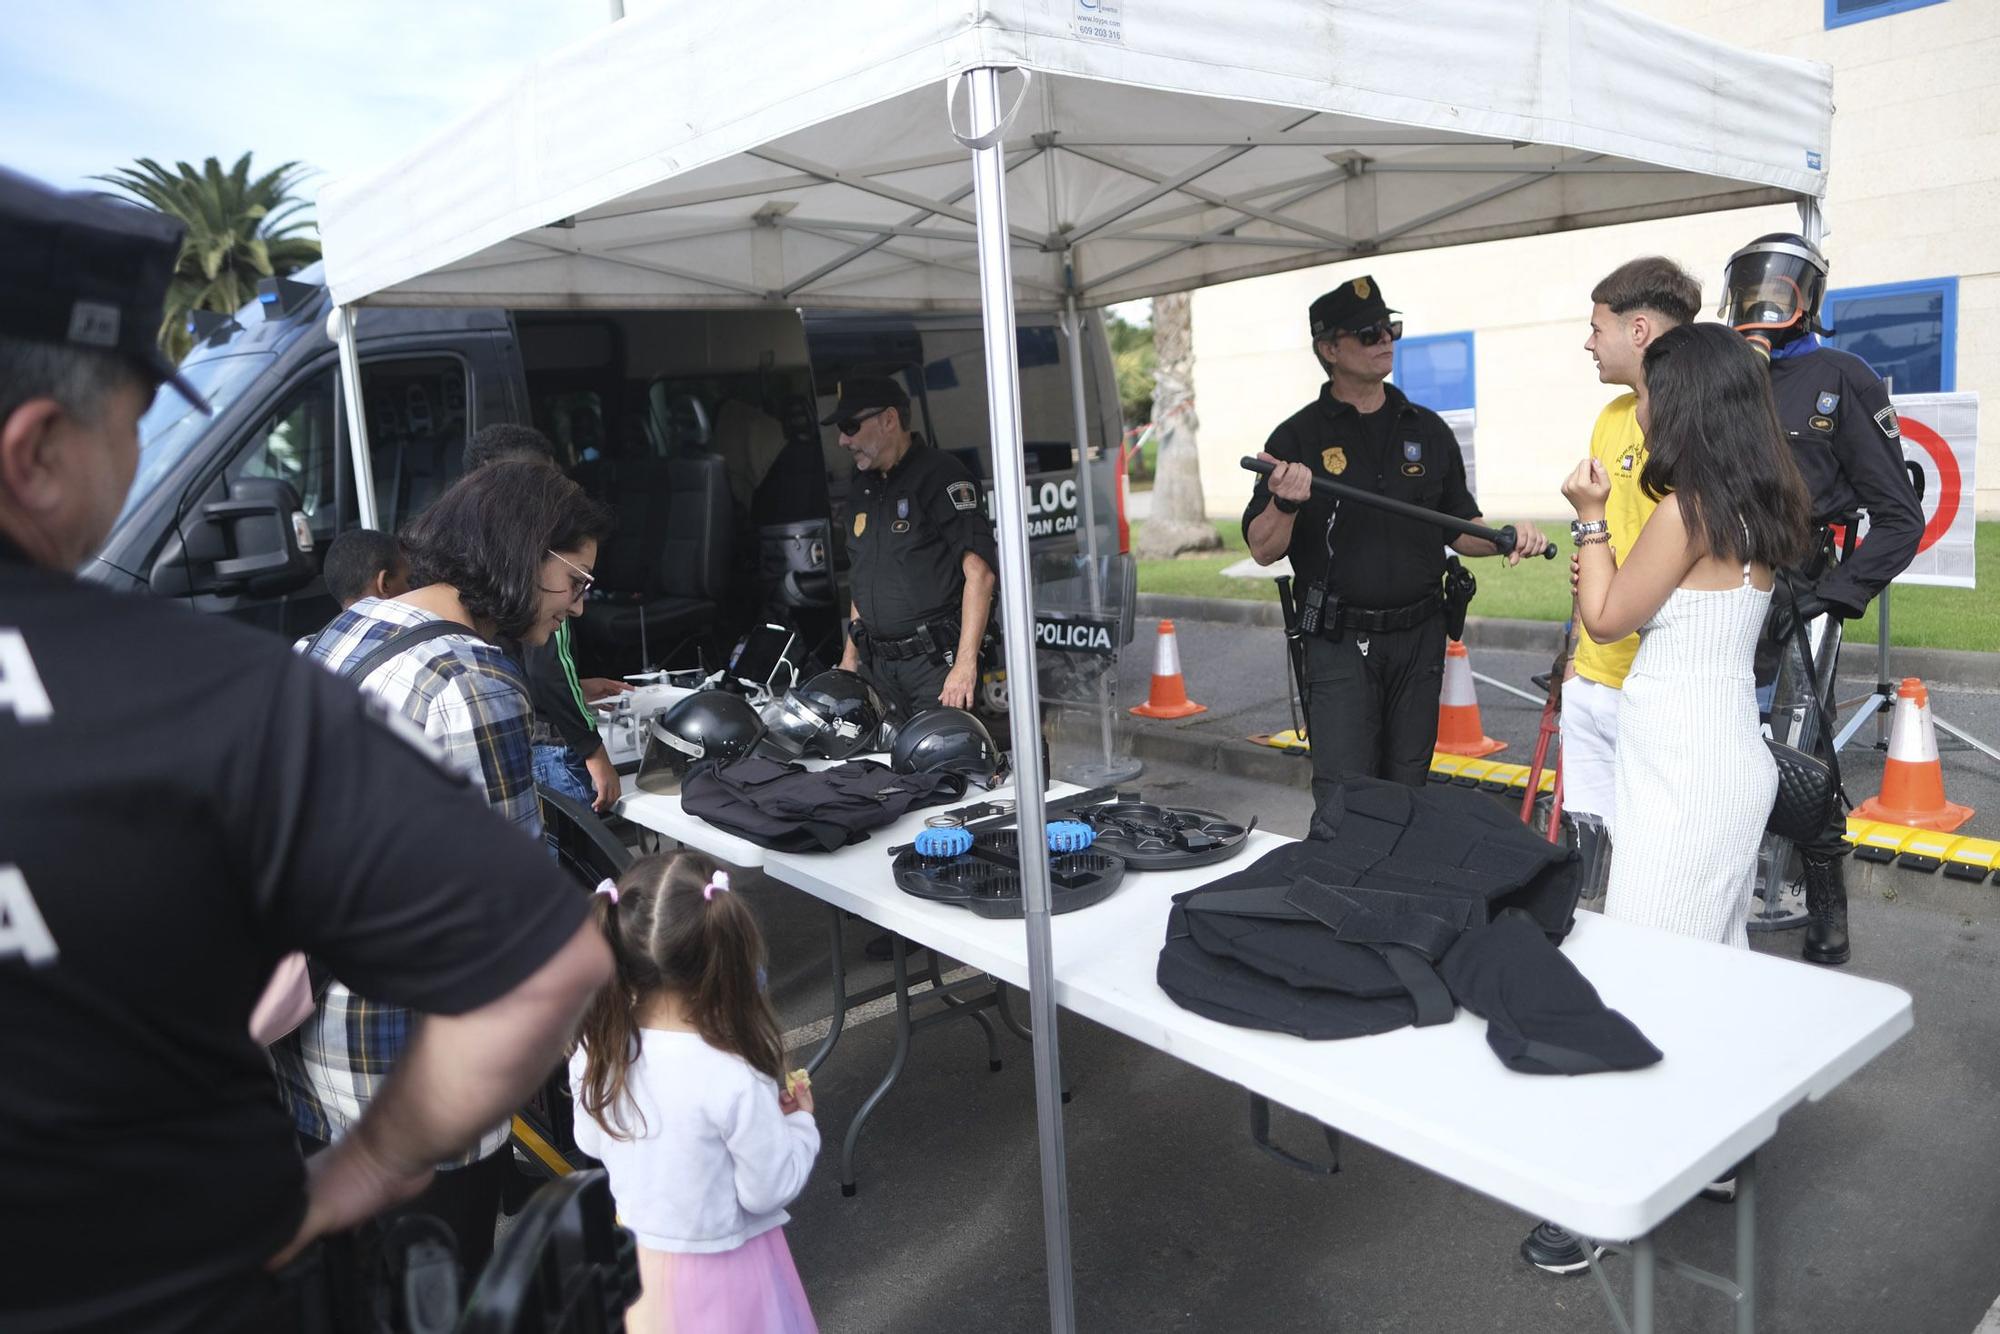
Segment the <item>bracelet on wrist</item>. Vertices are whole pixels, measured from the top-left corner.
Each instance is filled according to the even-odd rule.
[[[1291,515],[1297,514],[1302,508],[1302,502],[1289,500],[1274,495],[1271,500],[1280,513]]]
[[[1578,539],[1575,544],[1578,548],[1594,545],[1608,545],[1610,540],[1608,532],[1601,532],[1588,535]]]

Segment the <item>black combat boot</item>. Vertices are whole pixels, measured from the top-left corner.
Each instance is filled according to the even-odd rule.
[[[1807,906],[1809,917],[1805,932],[1803,954],[1805,961],[1825,965],[1840,965],[1849,961],[1848,906],[1841,858],[1806,854],[1802,858]]]

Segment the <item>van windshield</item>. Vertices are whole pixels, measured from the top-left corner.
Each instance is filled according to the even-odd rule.
[[[205,357],[182,364],[179,371],[209,402],[216,416],[203,415],[170,387],[163,385],[138,425],[140,451],[136,475],[120,515],[121,519],[141,504],[237,398],[273,363],[276,354],[263,352]]]

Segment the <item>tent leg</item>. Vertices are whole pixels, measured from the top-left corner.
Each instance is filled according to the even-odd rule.
[[[347,420],[359,526],[377,530],[381,525],[372,470],[372,459],[355,337],[356,311],[351,307],[337,307],[330,320],[338,351],[341,384]]]
[[[1032,594],[1025,522],[1025,477],[1003,150],[997,145],[972,150],[983,333],[995,485],[994,499],[1000,569],[1000,610],[1008,672],[1019,842],[1023,848],[1040,848],[1046,840],[1045,794],[1034,777],[1042,772],[1043,755],[1034,654]],[[1021,873],[1029,968],[1029,990],[1051,1328],[1057,1334],[1074,1334],[1075,1320],[1052,948],[1048,860],[1039,856],[1022,858]],[[1000,68],[980,67],[968,72],[972,138],[995,135],[1000,125]]]

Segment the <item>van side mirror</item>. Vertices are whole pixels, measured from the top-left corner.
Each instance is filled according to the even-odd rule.
[[[177,596],[204,594],[270,597],[298,590],[319,574],[312,531],[294,487],[287,481],[268,478],[240,478],[229,484],[227,495],[195,505],[153,568],[150,581],[156,593]]]

